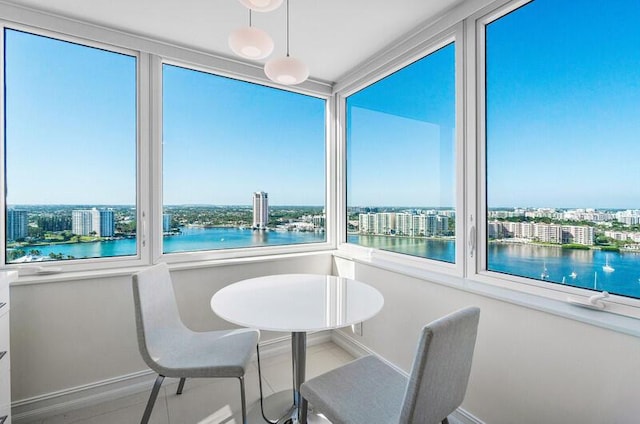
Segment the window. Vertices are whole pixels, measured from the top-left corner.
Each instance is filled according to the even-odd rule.
[[[455,163],[456,127],[455,48],[452,43],[347,97],[346,101],[347,123],[346,132],[347,156],[347,241],[358,245],[442,261],[454,263],[456,246],[455,237],[456,192]]]
[[[325,242],[325,100],[166,64],[163,70],[163,253],[169,253]]]
[[[136,87],[137,71],[136,57],[6,28],[4,34],[4,126],[4,143],[6,196],[5,257],[6,263],[21,263],[137,255],[136,222],[136,155],[137,133]]]
[[[563,285],[607,292],[640,299],[640,170],[635,161],[640,155],[640,50],[639,3],[634,0],[624,0],[607,3],[585,1],[578,4],[548,0],[536,0],[486,25],[486,186],[487,244],[486,267],[491,271]]]

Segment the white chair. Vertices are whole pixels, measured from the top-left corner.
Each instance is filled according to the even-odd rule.
[[[186,378],[238,378],[240,383],[242,419],[246,424],[246,406],[244,382],[244,376],[259,338],[259,331],[247,329],[201,332],[196,332],[187,328],[180,319],[169,270],[166,264],[157,264],[133,275],[133,290],[138,342],[141,355],[148,366],[158,374],[141,421],[142,424],[148,423],[158,392],[165,377],[180,378],[177,394],[181,394]]]
[[[423,328],[409,378],[374,356],[366,356],[306,382],[301,387],[301,393],[304,398],[301,423],[306,423],[306,400],[334,424],[427,424],[448,423],[447,417],[463,402],[468,382],[476,338],[480,310],[475,307],[469,307],[434,321]]]

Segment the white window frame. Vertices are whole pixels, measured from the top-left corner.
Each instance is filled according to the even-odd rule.
[[[30,275],[49,274],[63,271],[82,271],[139,266],[149,262],[149,250],[146,246],[148,242],[146,227],[147,208],[149,195],[148,184],[148,177],[144,171],[148,168],[148,103],[144,100],[148,96],[149,66],[149,55],[134,50],[120,47],[86,38],[69,35],[62,31],[51,30],[3,20],[0,24],[0,41],[4,47],[4,38],[5,30],[14,30],[88,47],[125,55],[135,58],[136,62],[136,144],[135,148],[136,184],[136,213],[137,217],[136,248],[136,254],[129,256],[119,256],[96,258],[76,259],[60,261],[48,261],[18,264],[6,263],[6,229],[5,214],[0,220],[2,224],[0,230],[0,247],[3,253],[2,264],[6,269],[18,269],[21,275]],[[0,153],[1,172],[0,179],[0,187],[5,188],[5,148]],[[4,102],[2,102],[0,116],[3,123],[5,118]],[[3,195],[0,206],[6,211],[6,199]],[[4,124],[0,130],[0,137],[4,140]],[[4,83],[0,89],[0,94],[4,100]],[[4,69],[0,69],[0,77],[4,82]],[[1,56],[4,61],[4,49]]]
[[[464,89],[463,54],[464,50],[463,25],[459,23],[437,33],[437,35],[422,39],[403,52],[374,70],[355,78],[353,82],[348,82],[336,89],[335,94],[339,119],[337,138],[338,148],[338,181],[342,181],[338,194],[339,216],[338,227],[340,231],[338,238],[338,252],[367,260],[378,260],[407,266],[424,268],[445,274],[462,277],[464,270],[465,246],[464,216],[464,193],[465,189],[464,170]],[[376,83],[386,77],[450,44],[454,44],[455,54],[455,109],[456,113],[455,148],[455,250],[455,264],[433,259],[425,258],[347,243],[347,186],[346,177],[347,173],[346,158],[346,99],[351,95]]]
[[[297,88],[279,86],[275,84],[269,84],[264,81],[251,78],[207,66],[169,58],[153,57],[153,90],[159,101],[153,100],[154,116],[153,147],[154,181],[154,192],[158,193],[152,209],[158,215],[154,217],[153,232],[153,255],[154,263],[160,261],[170,263],[201,262],[261,256],[308,252],[317,252],[335,249],[335,208],[332,201],[334,197],[332,192],[335,185],[335,175],[330,171],[336,167],[331,140],[333,140],[332,131],[333,102],[330,95]],[[222,77],[230,78],[241,82],[252,83],[275,89],[281,89],[290,92],[317,98],[325,101],[325,164],[324,168],[325,176],[325,242],[320,242],[283,245],[230,248],[167,253],[163,253],[162,218],[163,207],[162,138],[162,68],[165,64]]]
[[[486,50],[485,27],[495,21],[533,0],[517,0],[512,2],[500,1],[482,10],[466,20],[468,45],[476,47],[468,49],[466,56],[468,99],[468,110],[466,126],[468,139],[478,141],[467,143],[466,150],[468,161],[467,186],[477,188],[467,192],[467,202],[469,209],[468,222],[476,222],[477,242],[477,253],[474,258],[471,248],[467,253],[466,272],[468,277],[474,281],[516,292],[529,294],[546,299],[558,301],[568,306],[567,313],[583,313],[574,310],[578,307],[568,305],[568,297],[586,300],[597,292],[590,290],[500,273],[487,269],[487,210],[486,197],[487,191],[486,182],[486,91],[485,54]],[[606,312],[633,317],[640,318],[640,300],[613,294],[606,301]],[[606,313],[595,312],[605,321],[609,320]],[[518,293],[514,293],[514,298],[518,297]]]

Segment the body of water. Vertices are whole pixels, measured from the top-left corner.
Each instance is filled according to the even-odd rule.
[[[640,253],[614,252],[606,252],[599,250],[587,250],[565,249],[558,246],[544,246],[528,244],[500,243],[491,243],[488,248],[488,270],[589,289],[638,298],[640,298]],[[349,242],[369,247],[454,263],[455,259],[455,240],[414,239],[399,237],[360,235],[349,235]],[[603,269],[608,263],[610,272]]]
[[[163,237],[163,245],[164,253],[169,253],[236,248],[321,242],[326,240],[324,233],[303,232],[255,231],[250,229],[228,228],[218,228],[184,227],[179,234]],[[78,258],[91,258],[136,255],[136,239],[121,239],[119,240],[84,243],[76,243],[41,246],[26,246],[21,248],[27,252],[33,249],[40,251],[41,256],[49,256],[50,253],[68,255]]]
[[[583,250],[563,249],[559,247],[524,244],[491,243],[488,248],[488,270],[601,291],[605,290],[611,293],[640,298],[640,254],[608,252],[597,250]],[[263,246],[325,242],[325,233],[297,232],[259,232],[248,229],[184,227],[179,235],[165,236],[163,240],[164,253],[168,253]],[[360,245],[453,263],[455,262],[455,241],[362,235],[348,235],[348,242]],[[38,249],[43,257],[51,253],[69,255],[78,258],[88,258],[136,255],[136,243],[133,238],[113,241],[25,247],[25,251]],[[614,271],[606,272],[602,269],[607,263]]]

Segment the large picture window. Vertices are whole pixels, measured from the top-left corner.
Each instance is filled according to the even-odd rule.
[[[325,242],[325,229],[325,100],[171,65],[164,64],[163,73],[163,253],[169,253]]]
[[[487,270],[554,283],[640,298],[640,169],[635,161],[640,155],[640,29],[637,23],[640,5],[636,0],[623,0],[607,3],[584,1],[578,3],[536,0],[486,25],[486,96]]]
[[[136,57],[10,29],[4,29],[4,147],[6,192],[5,229],[6,263],[48,262],[75,259],[137,255],[136,224],[136,167],[137,123],[136,98],[137,62]]]
[[[456,128],[455,47],[452,43],[351,95],[346,99],[347,121],[347,241],[358,245],[453,263],[455,262],[455,207],[456,199],[455,162]]]

